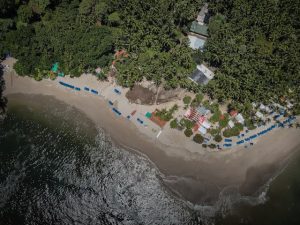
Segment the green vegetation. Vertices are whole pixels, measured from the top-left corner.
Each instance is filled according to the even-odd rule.
[[[220,119],[219,124],[220,127],[223,128],[227,127],[228,123],[230,119],[229,120],[229,115],[226,113],[224,114],[222,119]]]
[[[218,135],[215,136],[214,139],[216,142],[221,142],[222,140],[222,136],[218,134]]]
[[[203,106],[207,108],[211,107],[210,106],[210,104],[209,100],[205,100],[203,103]]]
[[[101,72],[96,74],[96,77],[100,80],[102,81],[107,80],[107,76],[102,70]]]
[[[215,144],[211,144],[207,146],[212,149],[216,148],[216,145]]]
[[[239,123],[236,123],[235,126],[236,127],[237,127],[241,132],[244,128],[243,124]]]
[[[300,115],[300,104],[296,104],[293,109],[292,113],[295,115]]]
[[[188,129],[192,129],[194,127],[195,123],[195,122],[192,121],[184,118],[183,117],[180,121],[181,126],[182,125]]]
[[[195,95],[195,97],[191,103],[192,108],[193,107],[197,107],[200,106],[201,103],[203,99],[203,95],[199,93]]]
[[[173,129],[177,128],[178,126],[178,124],[177,119],[173,119],[170,123],[170,127]]]
[[[213,113],[215,113],[220,112],[219,108],[219,104],[217,103],[213,103],[211,104],[207,105],[209,106],[205,106]]]
[[[220,121],[221,117],[222,114],[220,110],[216,110],[212,116],[211,115],[210,122],[215,123]]]
[[[223,135],[225,137],[229,137],[238,136],[240,133],[240,129],[239,131],[238,127],[235,126],[232,128],[224,130]]]
[[[179,107],[175,104],[171,109],[167,110],[165,109],[159,110],[156,112],[156,116],[157,116],[161,119],[165,121],[169,121],[173,118],[173,114],[178,108]]]
[[[300,87],[299,82],[300,78],[299,18],[300,2],[296,0],[283,1],[237,0],[222,1],[216,0],[209,1],[209,8],[212,16],[209,25],[209,37],[206,43],[206,49],[202,54],[189,49],[187,35],[190,23],[195,19],[203,0],[161,0],[157,1],[119,0],[3,0],[0,4],[0,56],[9,53],[18,59],[15,68],[18,74],[31,76],[38,80],[50,76],[49,69],[54,62],[59,62],[61,71],[76,77],[85,72],[94,72],[95,68],[100,67],[108,71],[114,59],[114,53],[118,50],[125,49],[129,56],[115,61],[117,82],[121,85],[131,87],[137,82],[145,78],[163,86],[167,89],[181,87],[206,94],[220,102],[228,100],[237,105],[237,109],[248,118],[251,116],[251,102],[277,102],[282,97],[294,102],[293,114],[300,114]],[[198,64],[203,61],[216,68],[216,77],[205,86],[197,86],[187,78],[195,68],[195,59]],[[204,97],[200,95],[190,103],[194,107],[200,105]],[[208,101],[204,101],[203,106],[211,108]],[[105,75],[99,74],[98,79],[105,79]],[[213,108],[212,112],[216,113],[217,109]]]
[[[251,119],[246,119],[245,122],[245,126],[250,130],[254,130],[256,127]]]
[[[285,1],[283,0],[269,1],[253,0],[241,0],[237,1],[233,0],[226,1],[212,0],[209,6],[213,15],[210,20],[209,27],[209,31],[210,37],[206,44],[206,50],[204,53],[204,58],[210,65],[218,68],[215,79],[203,88],[210,97],[223,101],[229,99],[239,103],[263,102],[278,101],[279,96],[285,96],[299,102],[300,98],[300,87],[298,82],[300,79],[299,67],[300,47],[297,43],[299,36],[299,18],[300,2],[296,0]]]
[[[209,129],[209,133],[213,136],[214,136],[220,133],[220,129],[216,129],[212,128],[213,129]]]
[[[77,76],[84,72],[93,72],[96,67],[104,67],[110,65],[113,59],[113,55],[116,41],[120,36],[120,32],[117,28],[109,26],[105,21],[102,26],[97,25],[100,20],[98,12],[95,9],[101,4],[100,1],[92,0],[85,0],[81,1],[75,0],[64,0],[60,1],[50,0],[41,0],[19,1],[7,0],[7,1],[16,3],[13,8],[7,9],[4,13],[0,15],[0,28],[1,32],[0,41],[0,49],[1,55],[8,52],[18,59],[15,68],[19,75],[27,75],[32,76],[37,80],[41,79],[49,76],[49,70],[54,62],[59,62],[61,70],[66,74]],[[14,18],[5,18],[16,15]],[[4,35],[1,34],[4,29]]]
[[[193,141],[199,144],[202,144],[204,140],[203,136],[199,134],[195,134],[193,138]]]
[[[158,84],[163,83],[166,88],[174,88],[178,86],[187,87],[190,83],[186,78],[193,70],[195,66],[192,56],[193,50],[188,47],[188,39],[182,34],[188,31],[188,25],[194,18],[203,0],[187,0],[183,1],[167,0],[155,1],[117,0],[113,1],[105,0],[25,0],[21,1],[11,0],[1,1],[0,14],[0,55],[10,52],[17,60],[16,69],[19,74],[33,76],[38,80],[49,76],[49,70],[53,62],[59,62],[61,70],[66,74],[78,76],[83,72],[94,72],[95,67],[107,68],[111,65],[115,51],[124,48],[128,53],[129,57],[124,60],[117,60],[116,67],[118,68],[117,77],[119,83],[125,86],[132,86],[144,76],[148,79],[153,80]],[[100,74],[100,79],[106,78]]]
[[[193,132],[191,129],[187,128],[184,132],[184,134],[188,137],[192,136]]]
[[[185,105],[189,105],[191,102],[191,97],[189,96],[185,96],[183,99],[183,101]]]
[[[5,112],[7,101],[7,99],[3,96],[3,92],[5,87],[5,83],[3,77],[3,67],[0,63],[0,115]]]

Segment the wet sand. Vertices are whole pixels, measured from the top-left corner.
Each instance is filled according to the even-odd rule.
[[[45,80],[37,82],[30,78],[15,76],[8,73],[4,75],[6,82],[6,88],[5,93],[9,99],[16,98],[26,101],[27,96],[41,95],[45,96],[41,104],[47,104],[47,98],[54,98],[72,106],[82,112],[98,126],[104,129],[111,137],[116,144],[126,148],[127,150],[141,154],[150,159],[160,172],[165,184],[175,193],[185,199],[196,204],[213,204],[218,198],[220,193],[225,187],[232,186],[238,187],[242,193],[246,195],[255,194],[260,187],[281,168],[285,165],[294,152],[298,150],[300,145],[300,129],[286,128],[278,129],[266,136],[260,138],[261,140],[255,145],[249,149],[237,148],[220,152],[210,152],[199,147],[199,151],[187,148],[188,144],[179,145],[176,147],[167,145],[158,140],[149,137],[143,133],[131,122],[121,117],[116,117],[103,99],[98,96],[67,90],[59,85],[55,81]],[[192,142],[187,139],[186,142]]]

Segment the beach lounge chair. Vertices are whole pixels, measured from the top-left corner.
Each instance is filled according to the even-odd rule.
[[[98,95],[98,91],[97,91],[93,89],[91,89],[91,93]]]
[[[112,109],[116,114],[120,116],[121,114],[122,113],[115,108],[112,108]]]
[[[118,89],[114,89],[114,91],[115,93],[120,95],[121,93]]]
[[[257,134],[250,136],[250,139],[255,139],[257,136]]]
[[[232,142],[232,139],[224,139],[225,142]]]
[[[69,88],[74,89],[74,86],[61,81],[59,81],[60,84],[64,86]]]
[[[108,102],[110,106],[111,105],[112,107],[113,103],[113,102],[109,100]]]
[[[77,91],[80,91],[81,89],[79,87],[75,87],[76,92]]]
[[[231,144],[223,144],[224,147],[231,147],[233,145]]]
[[[84,87],[85,92],[86,91],[90,91],[90,88],[86,87]]]
[[[144,123],[141,119],[137,118],[137,121],[142,124]]]

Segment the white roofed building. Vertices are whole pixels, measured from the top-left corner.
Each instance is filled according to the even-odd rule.
[[[195,71],[190,75],[189,79],[190,79],[194,82],[200,85],[206,85],[212,78],[213,80],[214,75],[213,71],[212,71],[207,67],[203,64],[199,65],[197,65],[197,67]]]
[[[200,126],[198,130],[200,133],[205,135],[207,133],[207,129],[201,126]]]
[[[206,120],[200,125],[203,127],[207,129],[209,129],[211,127],[211,123]]]
[[[232,122],[231,119],[228,123],[228,126],[231,128],[235,127],[234,126],[233,120]]]
[[[264,118],[264,116],[261,112],[257,111],[255,115],[259,118],[262,119]]]
[[[244,124],[245,121],[242,115],[243,114],[238,113],[240,114],[237,114],[237,116],[235,118],[239,123]]]

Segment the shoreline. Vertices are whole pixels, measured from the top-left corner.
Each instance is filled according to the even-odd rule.
[[[287,164],[286,160],[293,156],[295,152],[300,149],[299,130],[288,128],[279,129],[261,138],[261,140],[250,149],[238,148],[228,150],[220,152],[216,152],[204,150],[199,146],[186,144],[182,143],[176,147],[165,144],[160,141],[148,135],[146,129],[142,131],[134,124],[124,118],[117,117],[112,112],[105,101],[98,96],[94,96],[88,93],[79,93],[65,89],[57,84],[57,81],[43,80],[38,82],[28,77],[21,77],[5,73],[6,89],[4,93],[9,99],[14,95],[41,95],[54,97],[56,99],[74,107],[85,114],[88,118],[92,120],[97,127],[101,127],[111,138],[116,145],[122,147],[131,152],[141,154],[151,161],[162,174],[165,185],[184,199],[195,204],[213,204],[218,198],[220,193],[225,187],[232,186],[239,186],[241,192],[247,195],[252,195],[283,166]],[[95,86],[99,86],[104,85],[99,82],[96,84],[92,78],[87,75],[76,79],[78,83],[89,83]],[[186,149],[195,146],[194,149]],[[188,138],[187,141],[192,142]]]

